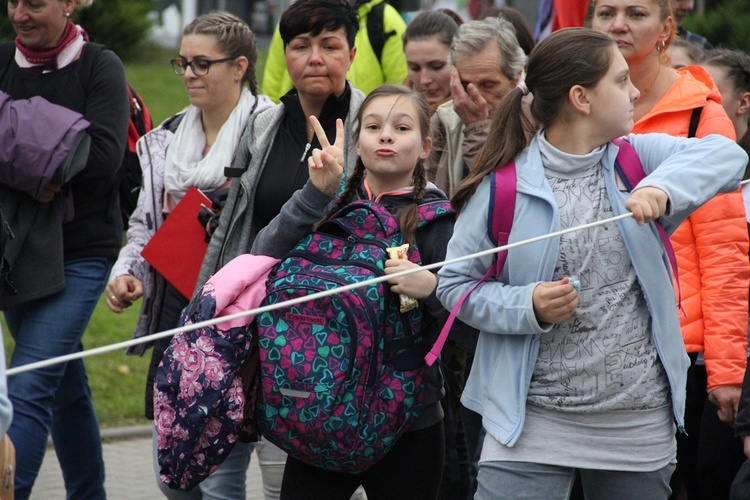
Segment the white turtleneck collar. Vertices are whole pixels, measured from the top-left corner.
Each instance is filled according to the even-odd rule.
[[[590,170],[598,167],[606,149],[606,145],[599,146],[586,155],[577,155],[566,153],[556,148],[547,141],[543,130],[537,133],[537,139],[542,159],[543,165],[547,174],[552,175],[556,177],[569,178],[577,177],[590,174]]]

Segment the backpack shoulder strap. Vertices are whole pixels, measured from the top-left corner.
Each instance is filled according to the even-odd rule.
[[[91,42],[88,42],[84,44],[79,61],[80,65],[78,69],[80,81],[85,91],[88,91],[89,84],[91,80],[95,63],[99,55],[105,48],[103,45]]]
[[[369,42],[377,58],[378,62],[382,64],[382,54],[386,40],[397,33],[394,29],[386,34],[384,24],[384,13],[387,1],[386,0],[374,6],[370,11],[367,16],[366,22]]]
[[[507,164],[491,173],[491,184],[487,230],[491,240],[496,246],[504,246],[508,244],[509,236],[512,227],[517,189],[516,163],[512,160]],[[498,252],[494,263],[477,283],[463,294],[451,310],[449,315],[442,328],[438,338],[425,358],[426,365],[431,366],[438,358],[458,313],[463,304],[470,294],[480,285],[492,276],[499,276],[507,258],[507,250]]]
[[[127,84],[127,90],[129,95],[131,107],[131,120],[140,137],[141,136],[153,129],[153,121],[142,97],[135,91],[130,84]]]
[[[636,185],[646,176],[643,166],[633,146],[627,141],[621,138],[617,138],[612,141],[619,149],[615,161],[615,168],[626,188],[630,193]],[[678,267],[675,252],[668,235],[662,225],[657,221],[655,221],[655,226],[666,252],[678,290],[678,304],[681,308],[681,294],[678,275]],[[699,117],[702,108],[696,108]],[[696,114],[694,110],[693,115]]]
[[[16,47],[13,41],[6,42],[0,43],[0,78],[2,78],[9,70],[11,64],[14,59]]]
[[[16,49],[15,44],[11,41],[8,42],[0,43],[0,67],[4,67],[12,61],[15,55],[15,51]]]
[[[398,223],[391,213],[384,207],[378,203],[368,200],[360,199],[356,199],[347,204],[332,215],[325,223],[333,222],[344,228],[352,234],[357,234],[367,239],[374,237],[380,231],[384,234],[389,237],[398,232],[399,228]]]
[[[634,149],[630,143],[622,138],[618,138],[611,141],[619,148],[615,162],[615,169],[626,188],[629,193],[633,189],[646,175],[641,162]]]
[[[508,244],[509,236],[512,226],[515,208],[517,180],[515,163],[512,159],[508,164],[494,171],[491,175],[491,183],[488,218],[488,235],[495,246],[503,246]],[[495,266],[495,275],[498,276],[502,270],[507,256],[507,251],[502,251],[497,253],[497,260]]]
[[[696,135],[702,113],[703,107],[699,107],[692,110],[688,133],[688,138],[692,138],[696,137]]]
[[[449,216],[455,214],[448,200],[435,200],[424,203],[418,205],[418,227],[423,226],[436,219],[445,216]]]

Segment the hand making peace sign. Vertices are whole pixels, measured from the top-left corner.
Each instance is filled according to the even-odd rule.
[[[345,131],[342,119],[336,119],[336,136],[333,144],[330,143],[318,119],[314,116],[310,116],[309,121],[322,147],[322,150],[317,148],[313,150],[311,155],[308,159],[309,176],[314,186],[322,192],[330,196],[336,195],[343,174],[344,156],[344,147]]]

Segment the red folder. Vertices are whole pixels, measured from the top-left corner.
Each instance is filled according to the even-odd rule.
[[[184,296],[189,299],[191,298],[208,245],[205,241],[205,230],[197,219],[198,214],[203,206],[211,207],[211,202],[198,188],[192,187],[177,205],[141,252],[144,259]]]

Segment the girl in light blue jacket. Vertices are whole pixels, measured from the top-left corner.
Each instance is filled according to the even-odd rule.
[[[640,94],[630,81],[627,63],[611,39],[586,28],[557,31],[538,45],[529,58],[526,82],[506,97],[495,117],[485,150],[452,200],[459,217],[447,253],[448,260],[493,248],[488,232],[491,172],[514,159],[517,171],[517,190],[510,244],[631,212],[631,216],[510,249],[500,277],[480,283],[462,305],[457,317],[481,331],[472,370],[461,403],[482,415],[486,435],[481,457],[476,498],[568,498],[576,472],[580,474],[587,499],[665,499],[670,495],[669,480],[675,465],[675,426],[682,432],[687,360],[682,342],[668,259],[654,225],[657,220],[670,234],[688,214],[717,193],[737,189],[748,156],[730,140],[717,136],[689,140],[658,134],[627,136],[648,175],[628,194],[614,169],[618,147],[610,141],[628,133],[633,125],[633,104]],[[491,255],[447,265],[439,272],[438,297],[448,309],[481,280],[495,260]],[[521,108],[529,106],[530,121]]]

